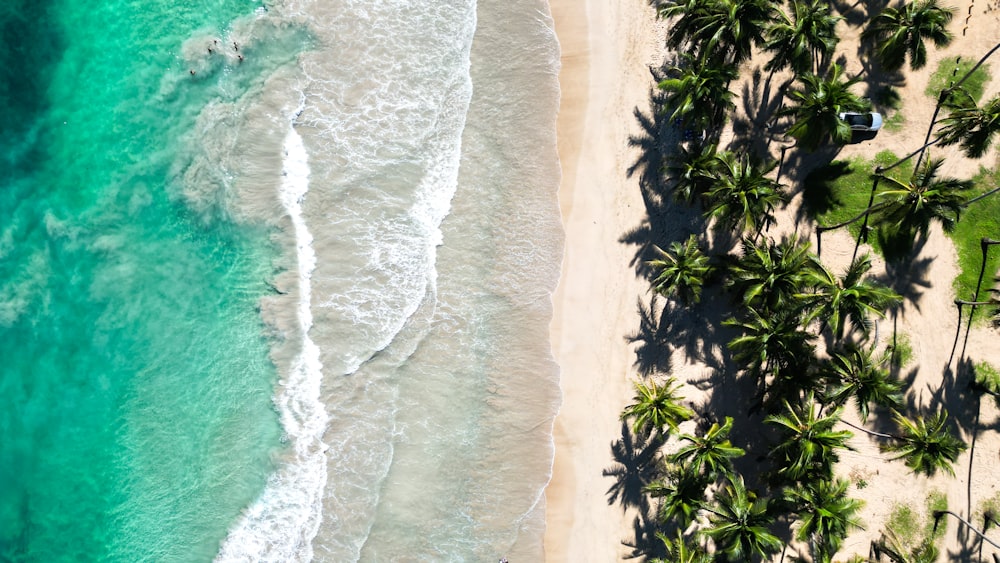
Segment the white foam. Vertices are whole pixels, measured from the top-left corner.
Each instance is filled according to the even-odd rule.
[[[308,153],[299,134],[295,131],[294,122],[284,141],[284,154],[280,199],[293,224],[297,250],[299,300],[297,309],[301,340],[301,349],[281,384],[283,388],[275,397],[283,427],[290,442],[292,456],[270,477],[260,498],[245,511],[224,542],[215,562],[253,561],[308,561],[312,559],[312,541],[319,528],[321,517],[321,499],[327,476],[325,453],[328,447],[321,440],[329,418],[320,398],[322,371],[319,348],[308,335],[313,323],[311,308],[311,276],[317,262],[312,236],[304,220],[301,205],[309,187]],[[303,98],[296,115],[305,107]]]

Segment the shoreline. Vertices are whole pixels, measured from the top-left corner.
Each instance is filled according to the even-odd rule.
[[[559,190],[559,205],[566,238],[560,279],[553,297],[554,310],[550,331],[551,348],[559,368],[563,401],[553,427],[555,450],[551,480],[545,490],[546,504],[545,557],[547,561],[587,560],[604,561],[621,559],[625,552],[620,542],[631,534],[632,515],[607,501],[605,492],[612,482],[600,472],[613,464],[609,445],[622,437],[618,415],[632,397],[633,354],[624,337],[639,327],[635,301],[646,294],[649,286],[629,268],[635,249],[619,242],[620,236],[642,224],[646,214],[637,178],[628,179],[625,172],[636,156],[628,145],[629,134],[638,133],[633,108],[647,109],[650,78],[646,67],[663,53],[657,42],[655,12],[645,1],[631,0],[623,4],[605,0],[585,0],[585,7],[563,0],[553,0],[550,5],[561,50],[560,106],[557,124],[558,149],[563,175]]]

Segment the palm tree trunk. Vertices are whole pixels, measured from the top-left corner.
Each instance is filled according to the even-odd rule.
[[[866,214],[853,251],[852,258],[852,263],[856,259],[858,250],[863,238],[867,243],[867,233],[869,214]],[[874,177],[869,201],[867,206],[868,210],[872,207],[877,187],[881,177],[879,168],[877,166]]]
[[[933,512],[935,523],[934,527],[936,530],[939,520],[946,514],[951,515],[957,519],[971,531],[977,534],[982,540],[999,549],[1000,549],[1000,545],[985,536],[983,532],[974,527],[973,525],[957,514],[949,510],[939,510]]]
[[[849,426],[855,429],[863,432],[869,435],[882,438],[896,440],[902,440],[902,438],[898,436],[887,434],[882,433],[870,430],[854,424],[850,422],[840,418],[840,422]]]
[[[997,187],[981,195],[969,200],[962,205],[963,208],[969,205],[985,198],[992,195],[997,192],[1000,191],[1000,187]]]

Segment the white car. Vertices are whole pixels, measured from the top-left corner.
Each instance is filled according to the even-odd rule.
[[[883,121],[882,117],[879,113],[873,112],[860,113],[854,112],[839,113],[839,118],[847,123],[852,130],[861,131],[877,131],[881,128]]]

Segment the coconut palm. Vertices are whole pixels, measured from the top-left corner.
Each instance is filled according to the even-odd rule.
[[[940,143],[946,145],[959,144],[967,156],[971,158],[978,158],[984,155],[992,144],[993,138],[1000,129],[1000,96],[994,97],[981,108],[968,95],[952,96],[953,102],[949,115],[941,120],[942,126]]]
[[[666,464],[663,473],[663,478],[655,481],[645,488],[646,492],[651,496],[660,500],[657,514],[658,520],[662,523],[668,523],[673,522],[683,529],[691,524],[705,504],[705,492],[711,481],[709,477],[688,467],[674,464]]]
[[[778,21],[767,30],[767,41],[764,49],[773,53],[771,60],[763,67],[769,71],[775,71],[790,67],[796,75],[808,72],[818,73],[826,64],[836,47],[838,40],[835,30],[837,22],[844,18],[832,15],[830,3],[825,0],[792,0],[790,15],[779,11]]]
[[[667,78],[659,82],[658,88],[666,93],[662,104],[672,122],[679,122],[684,128],[693,128],[700,131],[711,130],[721,126],[723,117],[727,111],[735,107],[733,100],[734,95],[729,89],[729,83],[738,76],[737,66],[729,64],[710,65],[698,60],[691,54],[685,52],[681,57],[681,63],[666,70]]]
[[[767,502],[746,489],[742,476],[731,480],[722,493],[718,495],[714,506],[705,508],[710,514],[710,526],[702,532],[714,541],[717,552],[723,554],[733,561],[749,561],[755,557],[766,557],[781,550],[781,541],[767,529],[773,522],[773,517],[769,514]]]
[[[774,15],[774,6],[770,0],[689,0],[662,6],[659,11],[660,16],[665,18],[678,17],[668,36],[668,46],[681,50],[687,46],[702,60],[712,60],[716,65],[720,62],[739,64],[750,58],[753,47],[762,45],[764,41],[764,30]]]
[[[865,277],[872,267],[872,262],[869,255],[865,254],[854,259],[842,277],[837,278],[824,268],[818,270],[819,275],[815,278],[816,292],[811,294],[800,294],[799,297],[810,301],[815,307],[809,319],[820,317],[838,341],[842,338],[846,322],[850,321],[852,328],[867,338],[871,324],[870,316],[884,317],[886,309],[901,302],[901,296],[889,288]]]
[[[661,257],[647,263],[657,274],[653,282],[653,289],[667,298],[676,298],[686,305],[699,302],[704,281],[711,273],[713,269],[709,262],[709,258],[700,250],[696,235],[692,234],[684,243],[675,242],[671,244],[669,252],[664,251],[658,247],[654,246],[655,250]]]
[[[832,390],[825,399],[840,407],[853,397],[862,422],[866,421],[872,404],[895,409],[900,407],[902,398],[902,384],[892,376],[886,368],[890,359],[888,353],[874,358],[872,349],[859,346],[853,343],[832,353],[829,359],[823,363],[822,370]]]
[[[759,243],[745,237],[742,242],[742,256],[728,271],[728,286],[737,298],[745,305],[767,311],[788,310],[792,303],[824,273],[825,269],[819,260],[810,250],[810,243],[794,237],[784,239],[779,243],[768,241]]]
[[[807,481],[813,479],[831,479],[833,464],[838,460],[837,449],[850,449],[846,441],[853,436],[849,431],[839,431],[832,429],[840,421],[841,407],[825,415],[821,415],[821,407],[813,402],[813,398],[809,395],[801,407],[794,407],[785,401],[785,413],[766,417],[764,422],[779,425],[783,440],[770,451],[781,464],[778,474],[794,481]]]
[[[885,70],[893,71],[900,69],[908,58],[910,68],[914,70],[924,67],[927,61],[926,41],[930,40],[937,47],[947,46],[953,37],[946,29],[953,16],[953,9],[940,6],[938,0],[917,0],[897,7],[887,7],[881,13],[871,20],[862,34],[862,38],[873,45],[877,59]]]
[[[697,545],[691,545],[683,535],[681,530],[676,530],[676,539],[671,539],[661,532],[657,532],[656,536],[663,542],[666,553],[664,558],[657,558],[649,560],[648,563],[711,563],[713,559],[704,549]]]
[[[680,145],[678,154],[673,156],[669,157],[663,171],[672,190],[675,200],[690,205],[695,204],[709,191],[714,183],[719,162],[716,155],[717,145],[713,143],[698,143],[689,147]]]
[[[726,417],[722,427],[717,422],[713,424],[703,436],[696,436],[688,434],[679,435],[681,442],[688,442],[668,458],[672,463],[686,465],[689,469],[713,478],[721,474],[728,474],[732,469],[732,459],[746,454],[743,449],[733,446],[728,437],[733,425],[732,417]]]
[[[857,514],[863,503],[848,496],[846,491],[851,483],[842,479],[822,480],[807,483],[803,486],[786,489],[785,500],[791,503],[799,517],[800,523],[796,534],[798,539],[809,543],[813,548],[815,559],[829,559],[838,551],[843,540],[852,529],[862,527]]]
[[[813,151],[829,139],[839,143],[845,143],[851,139],[851,129],[838,115],[843,112],[868,110],[870,104],[851,92],[850,88],[861,80],[860,76],[848,79],[844,79],[842,66],[832,64],[825,78],[813,73],[807,73],[798,77],[802,87],[793,87],[785,95],[793,102],[778,113],[793,117],[794,122],[786,133],[798,140],[798,144],[808,151]]]
[[[964,194],[974,186],[973,181],[936,177],[943,163],[943,159],[928,159],[913,175],[909,181],[905,182],[884,174],[879,174],[881,181],[891,187],[877,195],[880,201],[876,204],[878,220],[896,232],[926,235],[931,222],[936,220],[949,232],[953,229],[966,198]]]
[[[706,195],[707,207],[706,216],[714,218],[719,226],[744,232],[749,231],[758,234],[764,228],[775,223],[773,212],[778,205],[788,201],[782,185],[769,178],[768,174],[775,168],[776,162],[762,163],[746,155],[739,157],[728,151],[717,156],[719,164],[716,175],[716,182]]]
[[[901,432],[895,439],[883,447],[884,450],[898,454],[892,459],[904,459],[907,466],[916,473],[922,473],[932,477],[940,469],[954,476],[952,465],[967,447],[965,443],[951,434],[946,428],[947,412],[943,410],[929,417],[918,417],[912,421],[895,411],[894,418]]]
[[[747,308],[742,319],[731,319],[724,321],[725,325],[740,329],[742,334],[729,342],[728,346],[733,353],[734,359],[750,373],[762,378],[781,369],[801,366],[813,357],[814,349],[811,342],[816,336],[801,329],[799,316],[793,311],[780,311],[763,314],[753,308]]]
[[[694,413],[678,403],[684,399],[676,391],[680,386],[673,377],[669,377],[661,386],[654,381],[647,383],[640,380],[634,383],[636,394],[634,398],[634,403],[626,407],[621,416],[622,420],[633,419],[633,431],[638,434],[655,430],[662,433],[664,426],[676,431],[679,423],[692,417]]]

